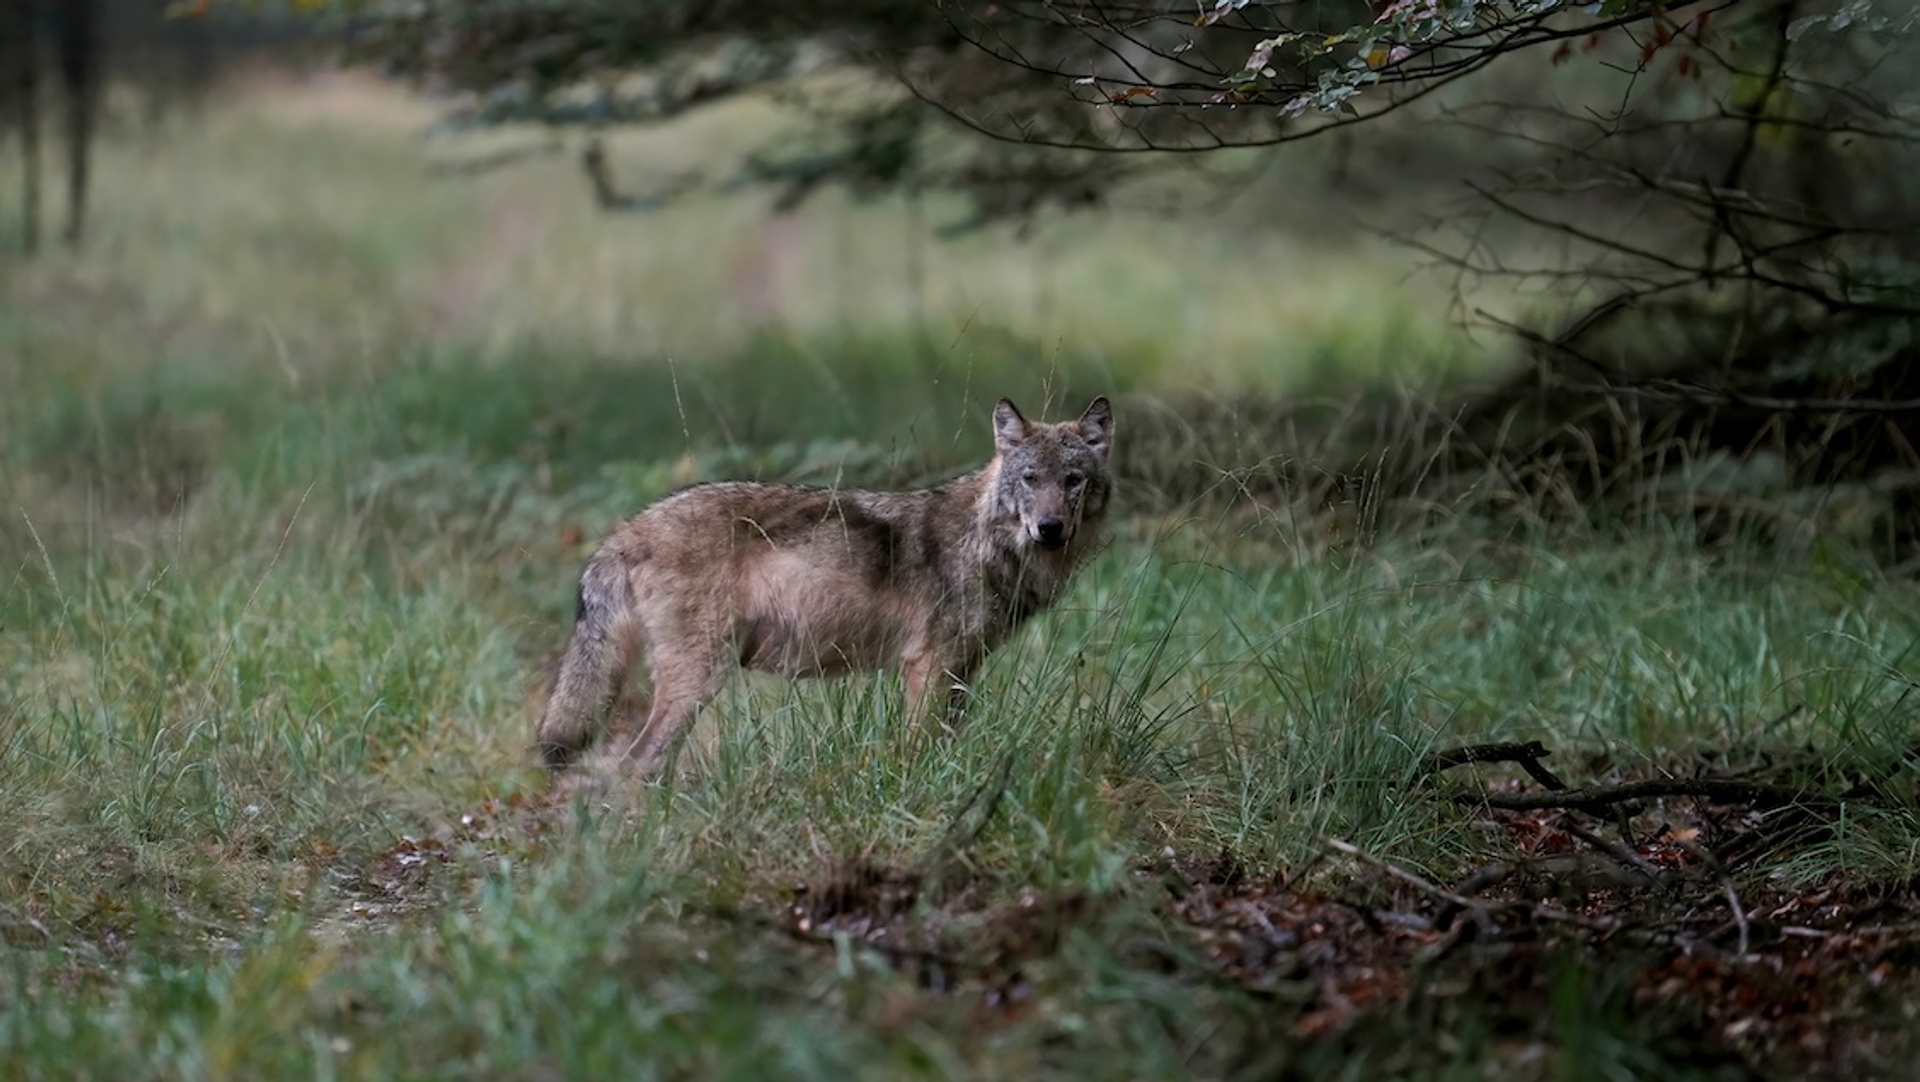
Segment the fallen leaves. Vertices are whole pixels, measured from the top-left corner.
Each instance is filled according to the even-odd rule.
[[[352,898],[346,909],[354,919],[370,922],[393,920],[430,905],[436,875],[442,868],[457,868],[470,878],[502,858],[522,858],[539,851],[564,800],[551,793],[516,792],[501,798],[490,798],[451,821],[419,834],[403,834],[361,867],[340,866],[344,854],[332,846],[315,840],[308,846],[310,858],[331,863],[335,884]]]
[[[788,887],[771,911],[751,893],[676,912],[702,957],[718,927],[796,945],[845,973],[851,951],[911,978],[882,994],[881,1016],[912,1021],[954,1009],[983,1034],[1047,1017],[1088,965],[1129,968],[1246,1004],[1288,1041],[1334,1053],[1394,1030],[1403,1018],[1483,1017],[1516,1063],[1566,1053],[1554,1034],[1557,987],[1592,980],[1620,1025],[1756,1074],[1846,1078],[1909,1052],[1903,1028],[1885,1021],[1912,997],[1920,951],[1920,884],[1869,881],[1833,866],[1809,883],[1775,874],[1783,857],[1842,828],[1831,810],[1857,797],[1895,803],[1908,797],[1896,786],[1832,772],[1723,775],[1661,776],[1674,783],[1650,787],[1619,776],[1602,755],[1570,765],[1600,781],[1574,789],[1540,763],[1547,750],[1531,742],[1438,752],[1420,778],[1439,808],[1459,809],[1461,838],[1478,839],[1474,858],[1435,870],[1330,837],[1304,866],[1284,871],[1250,869],[1231,850],[1203,857],[1166,850],[1107,890],[1003,881],[987,866],[950,859],[985,829],[997,801],[984,795],[968,805],[964,830],[935,848],[942,858],[893,862],[871,855],[827,860],[820,873]],[[352,885],[359,921],[391,920],[444,899],[445,885],[478,876],[490,860],[538,855],[567,803],[551,793],[489,800],[434,829],[403,836],[362,864]],[[1508,771],[1476,786],[1439,783],[1474,764]],[[981,791],[999,793],[1002,775]]]
[[[1302,1042],[1335,1042],[1421,1004],[1468,1003],[1534,1036],[1514,1043],[1518,1056],[1547,1046],[1553,983],[1569,967],[1613,975],[1614,1007],[1649,1032],[1762,1073],[1845,1078],[1901,1052],[1903,1036],[1883,1022],[1890,1005],[1914,990],[1912,963],[1920,959],[1919,884],[1860,883],[1836,872],[1807,889],[1741,871],[1801,835],[1780,832],[1780,820],[1820,814],[1803,806],[1767,810],[1736,798],[1772,805],[1786,788],[1753,782],[1647,786],[1622,781],[1573,791],[1538,764],[1539,745],[1511,745],[1569,806],[1505,808],[1481,801],[1473,813],[1498,842],[1456,881],[1440,880],[1330,838],[1332,860],[1295,875],[1254,875],[1227,852],[1201,860],[1170,853],[1138,870],[1137,885],[1108,898],[1069,890],[1018,890],[1012,901],[985,905],[992,883],[970,882],[930,899],[919,876],[865,858],[835,863],[820,880],[795,887],[780,926],[805,944],[866,946],[937,993],[971,997],[981,1025],[1003,1025],[1028,1016],[1036,1000],[1035,967],[1054,955],[1075,928],[1119,951],[1130,927],[1152,926],[1173,939],[1163,963],[1192,982],[1228,984],[1289,1014],[1289,1029]],[[1509,778],[1486,787],[1488,793],[1520,795],[1525,783]],[[1488,761],[1470,754],[1443,765]]]

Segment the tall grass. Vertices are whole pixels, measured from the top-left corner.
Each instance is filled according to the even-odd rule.
[[[1288,507],[1213,502],[1127,517],[1065,603],[990,661],[963,731],[943,740],[907,723],[891,676],[798,686],[743,677],[704,714],[666,785],[546,807],[527,757],[529,673],[561,642],[578,562],[603,528],[674,485],[713,475],[912,485],[983,456],[987,405],[1002,392],[1058,415],[1095,390],[1123,390],[1121,428],[1191,381],[1262,390],[1305,386],[1315,370],[1378,373],[1382,346],[1448,367],[1463,347],[1408,316],[1215,300],[1204,319],[1147,304],[1248,239],[1204,238],[1170,262],[1161,227],[1124,218],[1060,227],[1054,316],[1020,309],[1016,255],[980,239],[939,251],[920,289],[826,272],[901,242],[905,208],[827,205],[804,225],[849,247],[804,244],[774,318],[742,330],[722,270],[684,255],[738,246],[759,220],[737,203],[703,202],[658,219],[589,218],[559,164],[460,185],[421,177],[389,98],[347,84],[310,97],[265,95],[170,148],[109,147],[98,246],[11,273],[1,304],[6,586],[0,597],[0,1047],[7,1076],[146,1077],[1171,1077],[1294,1069],[1350,1076],[1470,1076],[1513,1058],[1496,1017],[1451,1000],[1378,1041],[1302,1042],[1286,987],[1260,994],[1205,976],[1202,946],[1166,920],[1161,871],[1220,853],[1255,874],[1300,873],[1334,891],[1354,869],[1319,862],[1329,834],[1440,880],[1460,875],[1488,845],[1486,824],[1416,785],[1420,756],[1441,744],[1536,737],[1566,751],[1569,776],[1668,771],[1701,754],[1736,763],[1799,755],[1809,777],[1896,776],[1910,751],[1920,618],[1912,588],[1836,551],[1702,553],[1682,534],[1550,534],[1473,520],[1367,547],[1311,544]],[[984,953],[978,972],[946,975],[840,935],[795,942],[785,915],[820,895],[822,875],[856,864],[919,876],[913,924]],[[1591,1017],[1563,990],[1545,1038],[1558,1074],[1679,1071],[1614,976]],[[1912,876],[1914,811],[1879,809],[1748,868],[1751,878]],[[1303,295],[1338,296],[1382,272],[1361,252],[1313,262]],[[1016,926],[1047,948],[995,947]]]

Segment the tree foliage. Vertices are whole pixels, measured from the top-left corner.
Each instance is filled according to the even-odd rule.
[[[523,122],[589,129],[657,121],[744,93],[786,93],[817,122],[806,140],[768,148],[728,181],[778,184],[788,207],[829,181],[864,190],[958,187],[975,195],[982,221],[1098,201],[1140,166],[1217,151],[1273,146],[1385,120],[1384,140],[1445,130],[1477,156],[1467,203],[1445,205],[1430,229],[1410,239],[1470,283],[1491,281],[1560,298],[1555,318],[1522,329],[1547,355],[1575,356],[1621,312],[1680,302],[1738,314],[1734,335],[1776,334],[1783,318],[1914,318],[1920,247],[1920,200],[1909,185],[1920,141],[1920,13],[1897,0],[1159,0],[864,0],[763,5],[733,0],[306,0],[346,20],[358,55],[458,96],[447,120],[453,127]],[[584,160],[607,204],[621,205],[595,146]]]
[[[1383,116],[1471,78],[1504,57],[1529,51],[1566,50],[1610,33],[1658,43],[1643,62],[1678,37],[1700,42],[1716,15],[1768,5],[1772,0],[1604,1],[1576,7],[1557,0],[1202,0],[1131,0],[1062,4],[1041,0],[866,0],[769,5],[675,0],[337,0],[328,7],[349,17],[361,56],[468,96],[449,120],[459,125],[525,121],[585,127],[659,120],[742,93],[794,86],[825,69],[866,71],[892,91],[812,103],[830,116],[840,141],[831,158],[766,170],[768,178],[833,171],[854,182],[951,184],[984,190],[1007,178],[1046,184],[1067,202],[1089,199],[1126,171],[1123,159],[1054,158],[1041,166],[1031,149],[1128,152],[1199,151],[1274,144],[1308,137],[1334,126]],[[997,152],[945,153],[930,129],[936,116],[1002,145]],[[1038,196],[1003,209],[1028,209]]]

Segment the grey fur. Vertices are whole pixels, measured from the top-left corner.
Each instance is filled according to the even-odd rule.
[[[615,530],[592,556],[581,579],[577,619],[535,736],[547,765],[563,769],[602,737],[630,670],[644,650],[652,666],[653,688],[643,727],[619,757],[642,777],[657,772],[705,702],[736,666],[801,678],[901,667],[910,707],[920,717],[931,711],[936,687],[947,686],[940,721],[950,725],[965,706],[968,681],[984,658],[1026,620],[1057,602],[1074,570],[1092,553],[1113,489],[1108,465],[1114,421],[1108,399],[1099,396],[1074,422],[1031,423],[1005,398],[994,409],[995,456],[974,472],[929,489],[891,493],[732,482],[696,485],[664,498]]]

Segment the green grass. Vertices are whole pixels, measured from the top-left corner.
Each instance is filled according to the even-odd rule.
[[[1572,783],[1777,759],[1822,787],[1880,778],[1898,797],[1787,837],[1737,869],[1738,888],[1756,897],[1804,883],[1902,883],[1920,871],[1911,772],[1917,591],[1839,549],[1700,551],[1683,530],[1549,533],[1471,518],[1363,548],[1326,542],[1304,509],[1203,503],[1129,514],[1065,603],[991,660],[964,731],[939,741],[905,723],[892,677],[803,685],[743,678],[704,714],[668,785],[548,807],[529,759],[529,673],[563,640],[575,573],[599,532],[676,483],[721,475],[911,485],[984,455],[987,405],[1002,392],[1062,413],[1096,390],[1121,390],[1121,427],[1196,384],[1255,398],[1383,372],[1383,347],[1435,369],[1462,364],[1466,348],[1415,316],[1353,301],[1258,311],[1236,285],[1200,310],[1147,304],[1214,269],[1216,255],[1286,240],[1199,235],[1182,262],[1161,260],[1162,226],[1125,217],[1058,227],[1055,315],[1022,308],[1009,252],[976,239],[945,253],[923,299],[860,261],[900,243],[902,208],[828,205],[804,224],[851,247],[806,247],[781,316],[743,331],[716,264],[682,254],[740,243],[753,208],[716,200],[666,218],[606,223],[581,208],[562,165],[461,184],[421,178],[390,100],[337,89],[220,112],[194,145],[134,169],[136,150],[110,146],[96,246],[14,272],[0,300],[5,458],[0,628],[0,1077],[1178,1077],[1293,1072],[1349,1078],[1706,1076],[1676,1019],[1635,999],[1634,961],[1551,955],[1518,983],[1425,997],[1316,1037],[1314,980],[1279,963],[1260,987],[1223,977],[1209,933],[1171,915],[1169,886],[1209,860],[1351,902],[1387,890],[1364,866],[1325,854],[1328,835],[1444,883],[1512,850],[1487,814],[1442,801],[1415,776],[1427,750],[1488,739],[1542,739]],[[919,883],[903,914],[832,910],[833,878],[866,865]],[[1383,280],[1378,256],[1356,251],[1303,269],[1296,297],[1348,297]],[[925,938],[891,955],[862,919]],[[662,152],[695,154],[709,135],[674,130]],[[474,222],[546,222],[482,239]]]

